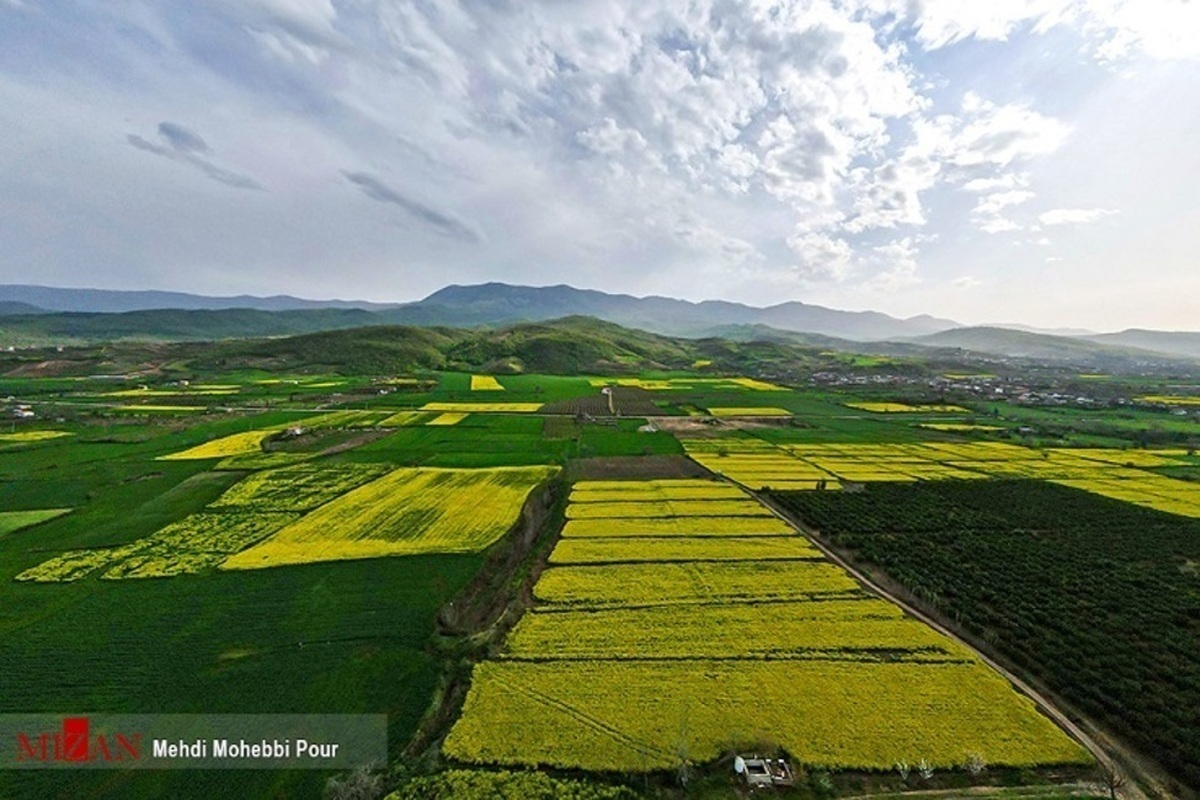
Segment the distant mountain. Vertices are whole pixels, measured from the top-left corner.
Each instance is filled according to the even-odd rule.
[[[956,322],[923,316],[902,320],[877,312],[849,312],[794,301],[764,308],[723,301],[694,302],[655,296],[641,298],[565,286],[531,287],[489,283],[470,286],[451,285],[417,302],[383,314],[391,321],[412,324],[496,324],[553,319],[574,315],[592,316],[629,327],[670,335],[698,337],[729,325],[764,325],[778,329],[824,335],[860,341],[922,335],[958,326]]]
[[[1095,331],[1077,328],[1043,328],[1016,323],[990,323],[977,327],[986,327],[1008,329],[1032,333],[1059,336],[1068,336],[1085,337],[1095,335]]]
[[[1128,329],[1120,332],[1087,336],[1092,341],[1106,344],[1132,347],[1200,359],[1200,332],[1173,332],[1138,329]]]
[[[4,300],[0,300],[0,315],[10,315],[31,314],[44,313],[45,310],[24,302]]]
[[[285,295],[262,297],[243,295],[228,297],[212,297],[178,292],[158,291],[131,291],[52,287],[29,285],[0,285],[0,305],[19,303],[32,307],[32,311],[111,313],[161,309],[209,310],[218,309],[254,309],[266,311],[282,311],[312,309],[349,309],[380,310],[394,307],[398,304],[380,304],[363,301],[320,300],[307,300]]]
[[[1030,333],[1006,328],[988,327],[964,327],[915,338],[909,341],[928,347],[948,348],[1012,358],[1032,359],[1049,362],[1067,362],[1079,365],[1090,365],[1103,368],[1109,365],[1152,364],[1183,360],[1177,355],[1133,347],[1095,341],[1091,339]]]

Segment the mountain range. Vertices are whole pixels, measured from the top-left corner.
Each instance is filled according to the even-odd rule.
[[[923,315],[902,319],[872,311],[844,311],[793,301],[763,308],[725,301],[695,302],[656,296],[642,298],[566,286],[534,287],[487,283],[469,286],[450,285],[417,302],[395,304],[337,300],[309,300],[283,295],[268,297],[212,297],[174,292],[79,289],[18,285],[0,286],[0,344],[22,346],[83,343],[124,339],[191,340],[281,336],[381,325],[488,327],[584,316],[664,335],[693,338],[720,337],[740,341],[786,341],[855,352],[910,352],[924,348],[951,349],[996,356],[1082,363],[1121,359],[1133,364],[1171,359],[1200,359],[1200,333],[1135,330],[1098,334],[1074,330],[1046,332],[1024,326],[962,326],[952,320]]]

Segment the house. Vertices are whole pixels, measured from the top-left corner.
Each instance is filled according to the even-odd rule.
[[[756,755],[744,758],[740,755],[734,759],[734,769],[737,774],[741,775],[750,788],[782,786],[792,786],[795,782],[794,775],[789,764],[783,759],[774,759],[762,758]]]

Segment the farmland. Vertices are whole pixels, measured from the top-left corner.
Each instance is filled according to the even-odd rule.
[[[800,539],[792,530],[756,537],[656,538],[645,533],[648,552],[628,561],[621,557],[640,537],[598,535],[607,524],[633,530],[649,521],[713,531],[721,519],[754,521],[751,499],[729,500],[727,484],[707,482],[719,500],[662,500],[671,491],[703,494],[705,481],[608,481],[576,483],[566,514],[569,526],[588,523],[593,536],[563,537],[533,589],[537,604],[513,628],[499,657],[476,665],[463,713],[446,740],[445,752],[462,761],[506,765],[549,764],[572,769],[641,772],[712,760],[731,745],[771,742],[812,767],[885,770],[898,761],[923,759],[941,769],[958,767],[975,753],[990,763],[1014,766],[1087,763],[1089,755],[963,647],[864,590],[850,575],[801,541],[790,559],[781,548]],[[707,504],[713,509],[702,517],[679,513],[690,504]],[[758,558],[757,537],[773,557]]]
[[[1180,773],[1188,760],[1160,755],[1186,745],[1186,720],[1166,699],[1164,664],[1186,685],[1189,644],[1146,643],[1191,629],[1185,582],[1199,560],[1181,529],[1200,517],[1194,459],[1186,446],[1139,447],[1112,437],[1088,445],[1020,441],[1004,417],[944,399],[788,389],[779,380],[724,373],[717,359],[698,374],[660,370],[628,375],[490,374],[499,364],[389,375],[278,374],[254,369],[199,374],[185,387],[164,378],[141,389],[97,379],[12,379],[4,390],[33,398],[57,418],[18,426],[0,439],[0,664],[19,689],[0,698],[0,710],[87,708],[120,711],[387,711],[391,756],[406,766],[445,758],[458,769],[404,780],[411,787],[475,786],[478,766],[561,767],[580,785],[595,786],[593,771],[670,798],[680,766],[716,779],[721,758],[737,748],[779,749],[801,768],[897,790],[938,784],[898,779],[894,763],[927,761],[949,784],[1050,779],[1088,771],[1088,753],[965,647],[872,592],[748,492],[767,488],[807,523],[831,531],[876,566],[1007,655],[1020,633],[1035,643],[1017,671],[1057,682],[1071,668],[1119,705],[1089,704],[1056,683],[1054,689],[1114,729],[1132,712],[1124,690],[1156,681],[1135,742]],[[1061,605],[1039,613],[1035,579],[1053,588],[1097,581],[1094,572],[1048,573],[1058,543],[1029,519],[1006,516],[1024,500],[997,492],[1015,481],[1072,501],[1038,501],[1030,515],[1095,503],[1136,515],[1113,536],[1079,543],[1126,567],[1089,609],[1108,614],[1122,596],[1132,609],[1105,626]],[[164,774],[99,783],[86,775],[38,777],[35,796],[217,796],[244,789],[207,772],[193,781]],[[1011,563],[1031,573],[1022,582],[989,584],[975,577],[1002,570],[1008,556],[982,542],[993,530],[1028,534]],[[249,786],[255,795],[317,796],[327,775],[260,775]],[[920,499],[942,491],[987,499],[946,505]],[[1116,642],[1120,669],[1083,651]],[[64,656],[91,669],[83,681],[57,666]],[[1079,631],[1075,640],[1045,621],[1058,614]],[[964,768],[976,756],[995,771],[978,778]],[[995,592],[1022,599],[1015,611],[988,599]],[[1162,610],[1145,598],[1174,586]],[[1049,650],[1070,639],[1073,650],[1057,662]],[[0,796],[27,788],[0,776]],[[905,411],[858,408],[862,403],[903,405]],[[948,590],[960,574],[973,576],[969,586]]]
[[[1194,565],[1200,562],[1200,521],[1037,481],[1005,481],[986,484],[945,482],[903,486],[883,484],[855,494],[787,493],[778,496],[796,515],[869,564],[880,566],[936,609],[957,616],[972,633],[992,643],[1011,660],[1044,679],[1072,702],[1127,734],[1192,784],[1200,783],[1200,753],[1193,733],[1200,728],[1200,620]]]

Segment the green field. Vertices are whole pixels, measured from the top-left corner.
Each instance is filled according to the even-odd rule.
[[[1158,648],[1163,638],[1195,627],[1187,588],[1200,558],[1190,539],[1200,508],[1200,463],[1181,440],[1197,423],[1148,410],[1043,409],[921,394],[783,387],[773,374],[758,382],[724,367],[721,352],[653,350],[665,367],[610,374],[588,367],[574,375],[512,374],[503,345],[466,339],[446,369],[334,369],[279,341],[254,346],[294,366],[265,369],[227,344],[231,367],[184,359],[148,380],[0,376],[0,391],[36,405],[39,422],[6,426],[0,454],[0,712],[387,712],[390,752],[396,760],[434,711],[421,765],[437,763],[440,739],[453,729],[448,753],[481,764],[560,764],[571,779],[487,777],[465,770],[411,777],[399,796],[458,797],[450,791],[592,792],[585,769],[649,773],[650,796],[670,797],[681,725],[693,767],[706,771],[731,743],[781,743],[799,764],[882,775],[896,758],[928,757],[963,780],[964,740],[1014,769],[1087,762],[1086,756],[968,652],[875,597],[741,488],[829,489],[791,493],[797,512],[853,544],[1006,648],[1018,627],[1031,642],[1024,668],[1050,682],[1066,669],[1043,649],[1068,640],[1077,651],[1121,640],[1122,632],[1054,608],[1076,632],[1068,636],[1042,617],[995,620],[1009,611],[956,585],[965,573],[982,580],[1009,558],[985,533],[1010,529],[1009,478],[1031,478],[1031,497],[1089,498],[1124,524],[1093,554],[1080,539],[1077,563],[1119,565],[1094,613],[1152,634],[1155,663],[1176,665],[1176,698],[1194,694],[1189,654]],[[0,773],[0,797],[320,796],[327,773],[161,773],[138,775]],[[1045,591],[1082,598],[1097,572],[1047,571],[1064,531],[1021,518],[1023,582],[996,584],[1025,608]],[[1128,646],[1116,671],[1081,655],[1070,666],[1122,706],[1078,702],[1117,726],[1131,688],[1166,682]],[[484,580],[504,599],[503,625],[445,630],[461,591]],[[1152,689],[1141,744],[1191,753],[1182,712]],[[524,560],[494,561],[534,487],[559,505],[534,517],[541,546]],[[638,416],[610,416],[599,392],[604,385],[630,391]],[[463,403],[525,403],[519,412],[472,410],[434,425],[442,410]],[[886,357],[822,360],[859,371],[912,366]],[[943,506],[920,499],[941,490],[986,499]],[[566,363],[579,355],[562,339],[545,358]],[[850,406],[861,401],[916,409],[883,414]],[[333,337],[309,341],[323,359],[341,345]],[[1025,424],[1046,429],[1035,436],[1014,433]],[[918,537],[942,537],[933,553]],[[494,737],[490,725],[523,735]]]

